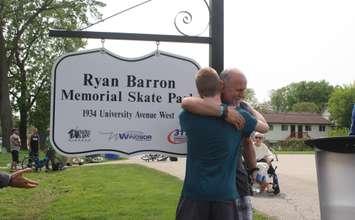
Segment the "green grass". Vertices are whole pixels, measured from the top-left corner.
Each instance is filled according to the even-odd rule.
[[[0,207],[1,219],[174,219],[176,207],[180,193],[182,183],[179,179],[157,171],[137,165],[111,165],[88,167],[78,167],[59,172],[44,172],[32,173],[27,176],[40,181],[40,186],[34,189],[28,190],[10,188],[6,188],[0,191]]]
[[[41,183],[37,188],[28,190],[12,188],[5,188],[0,190],[0,220],[25,219],[102,219],[151,219],[158,220],[175,219],[175,212],[182,186],[182,181],[175,177],[161,172],[138,165],[118,164],[114,165],[92,166],[80,166],[56,172],[35,172],[25,175],[32,179],[37,180]],[[0,154],[0,164],[6,164],[12,156],[9,154]],[[262,220],[269,219],[256,211],[253,219]]]
[[[5,152],[7,153],[1,152],[0,153],[0,167],[4,167],[8,165],[7,164],[11,163],[12,160],[11,153]],[[19,156],[19,160],[21,164],[22,159],[26,156],[28,155],[28,151],[24,150],[21,150]],[[43,157],[44,153],[43,156],[41,153],[41,157]]]
[[[312,151],[274,151],[278,154],[313,154],[316,152]]]
[[[268,217],[268,216],[256,210],[253,210],[253,219],[256,220],[276,220],[276,218],[272,217]]]

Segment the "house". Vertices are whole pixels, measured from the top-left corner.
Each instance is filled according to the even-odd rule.
[[[330,121],[320,114],[315,113],[295,112],[279,112],[277,113],[264,113],[263,115],[268,123],[270,127],[269,132],[264,135],[266,139],[271,142],[276,142],[281,140],[285,140],[291,138],[316,138],[327,137],[328,133],[332,125]]]

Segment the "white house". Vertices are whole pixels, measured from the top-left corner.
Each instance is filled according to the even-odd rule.
[[[330,121],[320,114],[315,113],[293,112],[280,112],[278,113],[264,113],[263,115],[267,121],[270,127],[269,132],[265,136],[266,139],[271,142],[276,142],[281,140],[285,140],[289,138],[316,138],[327,137],[328,132],[332,125]]]

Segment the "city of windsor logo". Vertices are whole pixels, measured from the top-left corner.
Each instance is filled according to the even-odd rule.
[[[69,141],[74,142],[87,142],[91,140],[90,137],[91,132],[90,130],[82,129],[74,128],[76,129],[71,129],[67,132],[69,137]]]

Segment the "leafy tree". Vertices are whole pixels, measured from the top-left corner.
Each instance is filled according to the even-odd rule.
[[[286,103],[287,95],[287,87],[283,87],[277,90],[272,90],[271,95],[271,104],[274,111],[279,112],[284,112],[288,110],[287,107]]]
[[[331,119],[334,120],[337,126],[345,128],[350,128],[351,123],[352,105],[355,104],[355,84],[350,86],[337,87],[331,95],[328,104],[328,108],[331,115]]]
[[[256,106],[257,104],[257,98],[255,96],[255,91],[252,89],[251,88],[247,88],[245,92],[245,100],[253,106]]]
[[[319,108],[315,103],[311,102],[298,102],[300,103],[295,103],[292,107],[292,111],[295,112],[319,112]]]
[[[271,102],[269,101],[267,102],[259,103],[255,106],[254,107],[256,110],[262,113],[268,113],[273,111],[273,109],[271,105]]]
[[[295,104],[299,103],[306,102],[310,103],[311,102],[317,105],[317,112],[321,112],[325,110],[330,95],[334,88],[325,80],[314,82],[315,81],[306,82],[308,81],[303,81],[296,83],[292,83],[288,85],[277,90],[272,91],[271,98],[271,103],[275,111],[279,111],[283,112],[292,111]]]
[[[97,0],[40,0],[36,1],[24,0],[10,1],[12,0],[5,0],[3,4],[3,15],[0,30],[0,53],[2,47],[6,48],[0,56],[5,58],[5,63],[0,63],[1,69],[5,70],[2,76],[9,81],[11,98],[14,110],[20,111],[20,135],[24,148],[26,141],[26,133],[28,121],[28,115],[36,105],[37,99],[42,95],[50,92],[43,92],[44,88],[48,90],[50,81],[50,72],[53,60],[64,52],[74,51],[84,46],[86,42],[81,39],[53,38],[48,38],[48,32],[50,28],[54,28],[74,30],[84,25],[88,24],[88,13],[95,17],[101,17],[96,7],[105,5]],[[1,86],[2,91],[6,89],[2,83]],[[42,116],[48,118],[48,114]],[[6,96],[5,92],[1,97]]]

